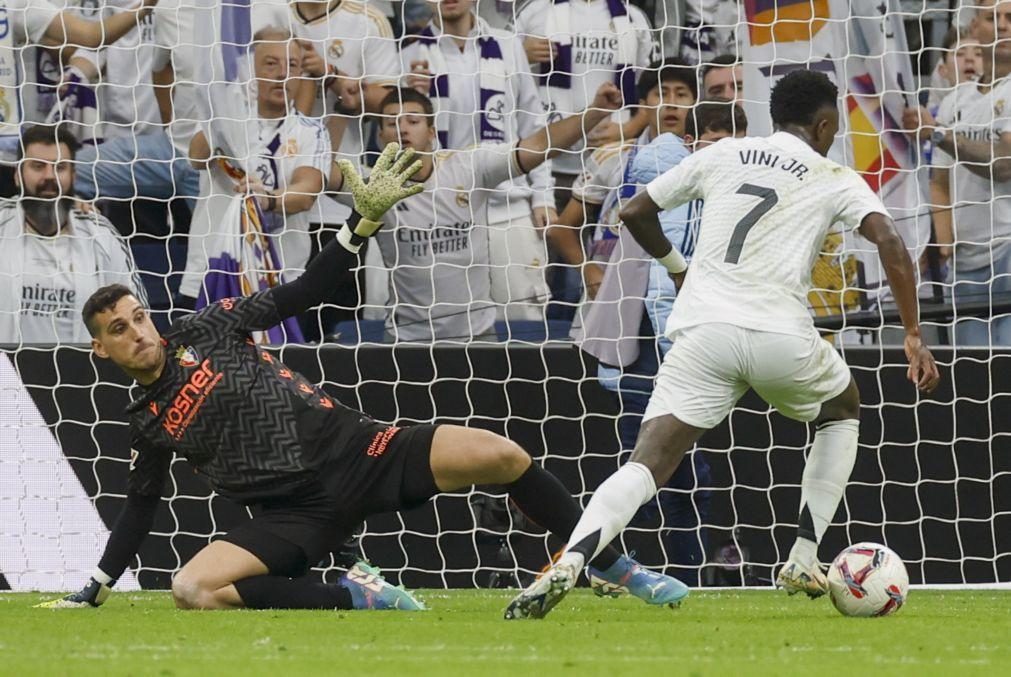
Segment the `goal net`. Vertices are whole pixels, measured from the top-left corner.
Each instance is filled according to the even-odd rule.
[[[331,159],[344,156],[367,169],[386,140],[420,139],[436,155],[424,194],[399,205],[352,275],[334,282],[334,295],[321,307],[255,339],[345,404],[395,424],[448,423],[491,429],[518,442],[583,501],[627,459],[667,341],[657,332],[673,290],[619,226],[619,208],[643,187],[632,170],[635,155],[664,131],[685,135],[689,105],[708,99],[739,104],[753,137],[772,133],[768,94],[779,79],[797,68],[824,72],[840,89],[840,132],[829,156],[859,172],[883,199],[916,262],[924,336],[937,355],[943,381],[938,393],[920,398],[906,379],[902,326],[874,247],[855,233],[831,233],[814,265],[810,312],[850,365],[862,396],[860,447],[851,483],[818,553],[824,562],[855,541],[883,542],[903,556],[913,583],[974,585],[1011,583],[1011,219],[1006,214],[1004,150],[1011,129],[1003,79],[1003,3],[806,0],[654,0],[400,1],[164,0],[123,31],[115,18],[134,11],[130,0],[75,0],[49,3],[8,0],[0,30],[0,184],[9,198],[0,214],[0,590],[70,590],[88,580],[124,500],[131,451],[124,409],[136,393],[119,369],[92,354],[79,314],[85,298],[104,283],[125,282],[145,299],[159,328],[211,302],[294,279],[352,211]],[[705,437],[621,536],[621,549],[696,586],[770,586],[794,539],[804,459],[814,431],[788,421],[750,392],[726,421]],[[439,496],[415,511],[371,517],[312,573],[334,581],[351,558],[366,556],[392,580],[414,587],[507,587],[527,584],[562,544],[524,517],[492,486]],[[247,511],[217,495],[178,457],[153,529],[118,588],[167,588],[174,573],[201,548],[248,517]],[[626,105],[528,177],[509,158],[511,144],[588,105],[603,82],[614,82]],[[69,179],[22,137],[37,124],[57,125],[78,143]],[[670,67],[692,73],[694,92],[667,121],[645,105],[663,95]],[[424,119],[422,137],[410,137],[409,116]],[[55,213],[57,232],[34,227]],[[82,48],[101,21],[95,49]]]

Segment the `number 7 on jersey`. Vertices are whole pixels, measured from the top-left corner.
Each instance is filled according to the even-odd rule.
[[[737,264],[740,259],[745,240],[749,232],[764,215],[778,203],[778,195],[774,189],[744,183],[738,188],[737,193],[761,198],[760,202],[754,207],[736,224],[724,259],[724,263]]]

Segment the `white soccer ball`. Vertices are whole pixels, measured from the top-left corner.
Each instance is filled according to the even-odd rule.
[[[900,557],[892,550],[881,544],[863,542],[851,546],[842,551],[831,564],[828,575],[829,593],[833,604],[843,615],[861,617],[884,616],[896,612],[905,602],[909,589],[908,573]]]

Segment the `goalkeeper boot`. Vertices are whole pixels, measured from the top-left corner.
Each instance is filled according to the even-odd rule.
[[[790,596],[802,592],[812,599],[818,598],[828,592],[828,580],[817,564],[807,567],[789,560],[778,574],[776,582],[777,587],[784,589]]]
[[[393,586],[384,579],[379,569],[363,561],[359,561],[339,580],[339,584],[348,589],[351,595],[354,609],[385,610],[418,611],[426,610],[425,605],[402,586]]]
[[[589,576],[591,587],[597,596],[617,597],[627,593],[642,600],[647,604],[677,606],[689,593],[689,588],[678,579],[647,569],[628,556],[623,555],[610,567],[603,571],[589,566]]]
[[[511,601],[506,610],[504,616],[506,620],[533,618],[543,618],[575,585],[579,572],[576,567],[563,561],[555,564],[540,576],[529,586]]]

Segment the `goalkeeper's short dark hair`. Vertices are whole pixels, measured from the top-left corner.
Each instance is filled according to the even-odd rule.
[[[433,103],[429,97],[411,88],[392,88],[387,94],[381,102],[380,112],[387,106],[397,104],[402,106],[408,103],[418,103],[422,108],[429,126],[431,127],[435,125],[435,116]]]
[[[747,131],[747,118],[743,108],[726,99],[705,101],[696,105],[688,115],[685,124],[685,136],[691,136],[696,140],[706,132],[727,132],[733,135]]]
[[[696,68],[689,65],[681,59],[676,57],[672,57],[665,60],[653,62],[649,67],[640,74],[636,87],[639,100],[644,102],[650,91],[666,82],[672,81],[681,82],[691,90],[694,99],[698,100],[698,73]]]
[[[118,301],[127,296],[134,295],[134,291],[123,284],[111,284],[98,289],[87,299],[82,310],[82,319],[92,337],[96,336],[98,332],[94,324],[94,317],[99,313],[104,312],[114,307]]]
[[[770,112],[773,123],[778,127],[794,124],[803,126],[812,125],[816,112],[824,107],[837,107],[838,91],[836,85],[822,72],[806,70],[795,70],[780,79],[772,89],[770,100]]]

